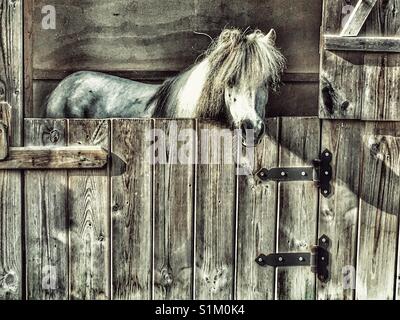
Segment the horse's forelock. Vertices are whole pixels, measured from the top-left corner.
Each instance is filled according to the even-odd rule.
[[[256,87],[260,85],[263,81],[269,80],[274,89],[280,82],[280,77],[285,65],[285,59],[273,43],[264,33],[259,30],[249,33],[248,31],[242,32],[237,29],[225,29],[214,43],[210,47],[206,56],[210,64],[211,76],[215,79],[217,83],[224,86],[233,80],[236,81],[245,81],[249,86]]]

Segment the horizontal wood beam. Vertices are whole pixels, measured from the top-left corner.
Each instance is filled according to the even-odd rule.
[[[400,37],[343,37],[335,35],[324,35],[324,47],[326,50],[337,51],[353,51],[376,52],[400,53]]]
[[[357,36],[359,33],[377,1],[378,0],[359,0],[343,29],[340,35],[348,37],[349,36]]]
[[[161,82],[168,78],[178,75],[180,71],[174,70],[155,71],[125,70],[92,70],[95,71],[102,72],[125,78],[140,81],[157,82]],[[73,73],[80,70],[47,70],[35,69],[33,73],[33,80],[61,80]],[[295,72],[287,72],[282,75],[282,82],[319,82],[319,73]]]
[[[108,152],[100,147],[92,147],[72,146],[70,147],[11,147],[8,152],[8,156],[4,161],[0,161],[0,170],[23,170],[46,169],[89,169],[102,168],[108,163]]]

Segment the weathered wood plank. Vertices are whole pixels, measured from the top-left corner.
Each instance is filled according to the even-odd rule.
[[[395,9],[400,6],[400,0],[379,1],[372,10],[365,24],[365,31],[360,38],[339,38],[335,35],[339,34],[342,21],[345,16],[340,17],[343,7],[343,0],[324,0],[324,6],[322,35],[320,113],[320,118],[347,119],[378,120],[396,121],[400,120],[400,111],[398,105],[400,100],[399,85],[400,60],[398,30],[400,30],[400,11]],[[345,51],[331,51],[324,49],[331,47],[345,49],[343,42],[345,46],[350,45],[352,50],[362,50],[353,52]],[[389,53],[367,52],[369,51],[382,51],[382,44]],[[327,43],[323,44],[326,38]]]
[[[0,171],[0,203],[1,207],[0,214],[0,227],[2,231],[0,237],[0,299],[21,299],[24,295],[24,277],[22,273],[22,242],[21,223],[22,209],[21,205],[22,193],[22,178],[21,173]],[[22,27],[23,15],[22,0],[0,0],[0,101],[5,101],[13,107],[12,130],[10,144],[16,146],[22,145],[22,121],[23,107],[22,103],[23,81],[23,49],[22,42],[23,36]]]
[[[112,120],[112,151],[114,155],[113,161],[111,190],[112,196],[112,241],[113,245],[112,262],[112,293],[114,299],[151,299],[152,283],[152,215],[151,208],[152,198],[151,179],[152,171],[150,161],[151,154],[149,144],[146,139],[152,126],[152,120]]]
[[[357,37],[351,38],[332,35],[325,35],[324,38],[325,49],[333,51],[350,51],[373,52],[383,52],[400,53],[400,37]]]
[[[324,40],[324,34],[330,34],[334,35],[340,33],[342,22],[346,16],[342,14],[344,4],[342,0],[323,0],[323,9],[321,35],[321,60],[320,101],[320,118],[327,119],[361,119],[362,99],[364,87],[360,85],[349,85],[349,83],[356,84],[363,83],[363,71],[364,57],[362,52],[333,52],[325,49]],[[355,0],[350,3],[355,4]]]
[[[34,0],[25,0],[24,3],[24,43],[24,116],[32,118],[33,116],[33,22],[34,4]]]
[[[277,182],[259,183],[252,174],[248,176],[238,176],[238,215],[237,238],[237,263],[236,298],[240,300],[244,299],[247,300],[273,300],[275,292],[275,272],[274,268],[261,268],[254,261],[257,256],[262,253],[267,254],[275,252],[276,246],[276,238],[277,186]],[[266,136],[263,141],[256,149],[252,173],[262,168],[278,167],[279,119],[268,119],[266,124],[267,132]],[[243,158],[239,163],[244,166],[246,162]]]
[[[169,120],[155,120],[155,135],[159,138],[154,146],[155,157],[153,193],[154,223],[154,300],[179,300],[192,298],[193,281],[193,234],[195,170],[194,162],[195,156],[195,144],[196,134],[194,121],[190,120],[173,121]]]
[[[291,182],[289,183],[280,183],[279,187],[278,220],[278,252],[306,252],[311,250],[311,246],[316,243],[317,218],[318,206],[318,191],[313,182]],[[309,166],[313,159],[319,156],[320,130],[320,124],[317,118],[283,118],[281,122],[280,135],[279,166],[284,167]],[[277,270],[277,298],[281,300],[300,299],[315,299],[315,275],[311,273],[309,267],[299,267],[297,268],[282,268]]]
[[[400,100],[400,53],[376,54],[372,53],[365,56],[364,66],[364,77],[365,87],[363,99],[364,103],[362,111],[362,120],[400,120],[400,110],[398,107]],[[366,35],[373,37],[378,36],[393,37],[397,37],[397,42],[400,37],[400,11],[396,9],[400,8],[400,0],[390,0],[385,3],[381,1],[374,9],[366,23]],[[399,49],[399,43],[395,44]]]
[[[9,149],[9,154],[6,160],[0,162],[0,170],[33,169],[73,169],[80,168],[84,169],[91,168],[103,168],[107,163],[108,152],[100,147],[89,147],[85,146],[67,147],[59,147],[49,146],[45,147],[37,146],[32,146],[30,147],[13,147]]]
[[[68,278],[69,273],[68,228],[68,197],[67,172],[63,170],[55,171],[25,171],[25,209],[26,241],[27,298],[35,300],[40,299],[68,299],[69,295],[68,290],[69,285]],[[66,144],[66,120],[25,120],[25,145],[37,145],[57,146]]]
[[[357,227],[359,202],[359,179],[362,174],[362,137],[364,126],[363,122],[353,121],[340,121],[324,120],[322,126],[322,140],[321,147],[323,151],[326,147],[334,155],[331,164],[333,169],[332,186],[332,195],[328,198],[320,197],[319,232],[319,236],[325,234],[330,238],[331,242],[329,250],[332,254],[330,269],[330,280],[326,283],[317,282],[317,298],[323,300],[350,300],[354,298],[356,274],[357,237],[358,231]]]
[[[342,36],[357,36],[361,30],[364,24],[376,3],[378,0],[359,0],[357,4],[340,34]]]
[[[196,226],[195,261],[196,265],[195,274],[195,299],[207,299],[216,300],[233,298],[234,245],[233,247],[235,223],[235,187],[236,183],[235,166],[232,151],[232,133],[227,129],[211,123],[199,121],[197,125],[199,141],[198,148],[198,158],[200,163],[197,167],[196,204]],[[227,139],[220,138],[227,133]],[[229,153],[225,156],[224,151]]]
[[[110,291],[110,222],[109,181],[108,168],[93,170],[69,170],[69,192],[68,197],[70,232],[70,295],[71,299],[84,299],[89,300],[110,299]],[[68,146],[94,145],[109,150],[109,120],[69,120],[68,133]]]
[[[398,235],[398,215],[400,211],[400,186],[399,182],[400,168],[400,149],[399,126],[392,124],[367,123],[363,138],[363,156],[360,199],[359,244],[357,264],[359,266],[357,270],[356,295],[357,299],[391,299],[395,297],[396,262]]]

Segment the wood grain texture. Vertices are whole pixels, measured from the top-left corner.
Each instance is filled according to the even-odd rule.
[[[114,299],[151,299],[152,284],[152,171],[150,161],[150,146],[147,140],[149,131],[152,127],[152,120],[130,120],[112,120],[112,151],[114,155],[112,171],[111,201],[112,207],[112,294]]]
[[[256,264],[255,258],[262,253],[267,254],[275,252],[276,246],[277,182],[259,183],[252,174],[250,175],[243,175],[238,177],[238,201],[237,252],[237,263],[236,298],[240,300],[273,300],[275,292],[275,271],[272,267],[262,268]],[[268,119],[266,124],[267,132],[266,136],[263,141],[256,149],[253,164],[253,169],[251,173],[255,172],[262,168],[270,168],[278,166],[279,119]],[[246,165],[246,160],[239,157],[241,165]]]
[[[324,120],[322,126],[322,137],[321,150],[327,148],[333,155],[332,166],[333,170],[332,187],[332,195],[328,198],[320,197],[319,236],[327,234],[331,241],[329,250],[332,254],[330,270],[330,280],[326,283],[317,282],[317,298],[323,300],[350,300],[354,299],[355,285],[358,225],[359,193],[360,187],[359,182],[360,176],[364,175],[361,164],[363,147],[362,140],[362,135],[364,131],[364,123],[356,121],[340,121]]]
[[[359,244],[357,264],[358,265],[356,295],[357,299],[391,299],[395,298],[396,274],[396,261],[398,237],[398,217],[400,210],[400,193],[399,186],[400,164],[399,147],[400,149],[399,125],[391,124],[367,123],[363,138],[363,174],[360,183],[362,187],[360,198]]]
[[[210,42],[209,38],[203,35],[197,35],[193,31],[209,33],[213,38],[218,35],[224,26],[233,26],[245,29],[249,26],[268,32],[271,27],[276,28],[278,35],[278,43],[288,60],[289,69],[293,72],[318,72],[318,55],[319,29],[321,17],[321,2],[304,0],[291,1],[274,0],[266,2],[231,0],[216,0],[189,1],[171,0],[162,2],[154,0],[120,0],[111,2],[104,0],[92,0],[83,2],[78,0],[58,1],[55,5],[57,13],[57,30],[42,30],[41,25],[42,16],[41,8],[49,3],[44,0],[35,0],[33,33],[34,37],[34,68],[40,70],[99,70],[180,71],[192,64],[199,55],[206,49]],[[298,54],[301,48],[302,55]]]
[[[318,206],[318,191],[313,182],[292,182],[290,183],[280,183],[279,187],[278,218],[278,252],[306,252],[311,250],[311,246],[316,243],[317,218]],[[309,166],[315,158],[319,156],[320,122],[315,118],[283,118],[281,123],[280,136],[279,166],[284,167]],[[282,300],[299,299],[315,299],[315,275],[311,273],[309,267],[299,267],[297,268],[282,268],[277,270],[277,298]]]
[[[153,201],[154,215],[154,300],[188,300],[192,298],[193,282],[193,243],[194,239],[193,228],[194,208],[195,168],[194,164],[196,140],[195,124],[193,120],[181,120],[177,121],[165,120],[155,120],[155,129],[155,133],[158,137],[158,142],[154,146],[155,156],[158,160],[154,167]]]
[[[400,111],[398,107],[400,100],[400,92],[398,89],[400,86],[400,53],[395,54],[393,53],[381,54],[371,53],[365,56],[365,78],[364,105],[362,111],[362,120],[400,120]],[[396,9],[400,8],[400,0],[391,0],[387,1],[380,1],[375,7],[366,23],[366,36],[373,37],[380,36],[400,38],[400,11]]]
[[[83,170],[71,170],[68,177],[69,189],[68,199],[70,232],[70,268],[71,272],[70,283],[71,299],[97,300],[110,298],[110,213],[109,190],[109,170],[107,166],[103,169]],[[109,150],[110,125],[108,120],[69,120],[68,133],[68,146],[74,146],[88,145],[97,146]]]
[[[36,169],[74,169],[103,168],[107,163],[107,159],[108,155],[107,151],[99,147],[86,147],[82,146],[76,147],[47,147],[34,146],[30,147],[13,147],[9,149],[9,154],[6,160],[0,162],[0,170],[6,170],[27,169],[31,170]]]
[[[377,0],[359,0],[347,22],[343,28],[340,34],[341,36],[354,37],[358,35],[367,19],[373,8],[377,2]]]
[[[50,299],[61,300],[69,298],[69,284],[68,280],[69,274],[69,257],[68,240],[69,236],[68,225],[68,198],[67,171],[62,170],[54,171],[25,171],[25,204],[26,246],[27,298],[35,300],[45,300]],[[42,145],[55,146],[66,145],[66,120],[25,120],[25,145],[29,146],[34,145],[38,146]]]
[[[34,4],[34,0],[25,0],[24,3],[24,61],[24,117],[33,117],[33,20]]]
[[[22,43],[23,39],[22,28],[23,15],[22,0],[0,0],[0,7],[0,101],[4,101],[8,103],[12,106],[12,130],[10,142],[11,145],[18,146],[22,144],[22,119],[23,107],[22,103],[23,77],[23,48]],[[0,299],[21,299],[24,294],[23,289],[22,258],[22,242],[21,223],[22,209],[21,204],[22,194],[21,173],[0,171],[0,227],[2,231],[0,237]]]
[[[322,40],[321,71],[320,117],[324,118],[345,119],[380,120],[400,120],[400,110],[396,107],[400,101],[399,86],[400,54],[391,53],[349,52],[338,51],[332,52],[324,49],[325,45]],[[381,42],[386,41],[390,47],[388,51],[396,50],[400,26],[399,11],[395,9],[400,6],[400,0],[390,0],[386,1],[377,1],[366,21],[364,30],[360,36],[371,39],[385,36],[387,40],[372,40],[368,44],[365,39],[341,40],[351,42],[352,46],[356,43],[370,49],[377,50],[377,46]],[[330,1],[324,0],[324,6],[322,34],[334,35],[339,33],[344,15],[340,15],[344,6],[342,0],[334,0]],[[334,41],[336,37],[328,38],[328,43]]]
[[[199,138],[198,151],[199,164],[197,168],[196,181],[196,226],[195,261],[196,265],[195,276],[195,299],[227,300],[233,298],[234,247],[235,213],[236,182],[234,156],[232,152],[232,135],[229,130],[216,124],[199,121],[197,125]],[[227,139],[223,139],[224,133],[228,134]],[[228,152],[226,158],[224,152]]]
[[[324,38],[325,50],[338,51],[350,51],[373,52],[383,52],[400,53],[400,37],[358,37],[350,38],[338,36],[326,35]]]

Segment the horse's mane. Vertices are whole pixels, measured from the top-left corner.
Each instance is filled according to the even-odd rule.
[[[206,58],[209,68],[207,79],[201,93],[201,97],[198,102],[196,110],[197,117],[201,118],[218,119],[225,108],[224,107],[224,94],[226,86],[232,86],[238,83],[244,83],[251,88],[256,88],[264,82],[268,82],[271,88],[275,90],[280,82],[280,76],[285,64],[285,59],[275,46],[274,41],[269,39],[265,34],[258,30],[251,33],[247,32],[243,32],[237,29],[224,29],[219,37],[210,45],[209,49],[205,52],[203,62]],[[168,105],[176,94],[174,87],[183,83],[186,77],[184,73],[166,81],[160,88],[148,104],[156,103],[154,116],[158,117],[162,117],[166,116]],[[190,69],[196,68],[197,64]]]

